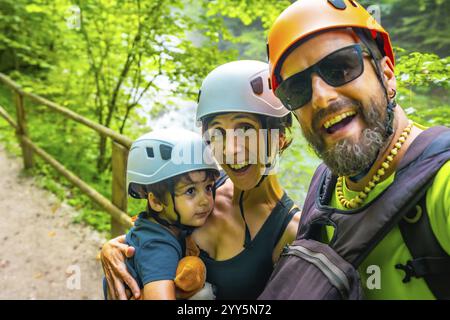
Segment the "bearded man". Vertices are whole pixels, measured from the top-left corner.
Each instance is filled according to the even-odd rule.
[[[299,239],[314,222],[320,221],[323,228],[315,229],[315,239],[326,243],[358,270],[365,296],[369,299],[421,299],[450,298],[450,129],[443,127],[426,128],[409,120],[404,111],[395,101],[397,87],[394,71],[395,60],[389,35],[355,0],[299,0],[284,11],[271,28],[268,41],[271,86],[276,95],[299,121],[303,134],[324,163],[317,170],[312,180],[303,211]],[[367,283],[371,266],[377,266],[381,277],[380,285],[368,288]]]

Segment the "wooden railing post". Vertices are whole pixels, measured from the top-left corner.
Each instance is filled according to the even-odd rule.
[[[50,165],[69,181],[76,186],[85,194],[102,207],[113,217],[111,221],[111,234],[114,236],[123,234],[127,229],[133,226],[132,220],[127,214],[126,170],[128,151],[132,144],[131,139],[104,126],[87,119],[73,111],[32,93],[23,91],[21,87],[4,74],[0,73],[0,83],[4,84],[10,88],[14,92],[17,115],[17,124],[0,105],[0,117],[5,118],[8,123],[14,127],[22,149],[24,161],[24,167],[27,169],[33,167],[33,155],[37,155]],[[104,137],[108,137],[113,140],[112,149],[112,168],[113,172],[112,189],[112,201],[108,200],[104,196],[94,189],[65,167],[50,155],[36,145],[29,139],[28,134],[24,101],[25,98],[30,101],[46,106],[52,110],[61,114],[65,117],[94,130]]]
[[[16,103],[17,123],[17,135],[21,146],[24,163],[24,168],[29,169],[33,167],[33,152],[25,142],[24,144],[23,138],[28,138],[28,133],[26,120],[26,116],[24,104],[24,99],[21,93],[16,91],[15,94]]]
[[[128,154],[128,149],[120,144],[112,140],[112,203],[124,212],[127,212],[127,202],[126,179],[126,170]],[[125,228],[113,218],[111,218],[111,236],[114,237],[125,233]]]

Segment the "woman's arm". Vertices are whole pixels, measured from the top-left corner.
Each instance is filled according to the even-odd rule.
[[[137,299],[140,297],[141,293],[138,285],[134,278],[128,273],[125,263],[125,258],[134,256],[134,248],[125,244],[125,234],[109,241],[103,245],[101,252],[101,260],[107,283],[108,291],[108,299],[115,299],[126,300],[129,298],[126,293],[125,284],[131,289],[133,296]]]
[[[275,264],[278,260],[282,252],[283,248],[287,245],[291,244],[295,239],[296,237],[301,215],[301,210],[294,215],[289,223],[286,228],[281,238],[275,247],[273,252],[272,259],[273,263]]]
[[[143,300],[176,300],[175,291],[175,285],[173,280],[161,280],[159,281],[154,281],[144,285],[143,294]]]

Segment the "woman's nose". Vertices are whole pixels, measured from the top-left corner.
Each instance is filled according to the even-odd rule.
[[[244,150],[243,146],[245,142],[240,140],[244,140],[233,131],[235,130],[227,130],[227,133],[225,139],[225,150],[227,157],[234,157],[234,156],[239,154]]]

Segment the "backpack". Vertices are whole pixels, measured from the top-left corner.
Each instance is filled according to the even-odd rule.
[[[326,205],[330,201],[337,179],[324,164],[320,165],[312,180],[304,206],[300,224],[296,239],[291,245],[285,247],[263,292],[258,299],[300,299],[349,299],[353,300],[364,299],[358,268],[364,260],[375,247],[395,226],[399,226],[406,245],[414,260],[398,263],[395,267],[406,272],[403,282],[407,282],[413,277],[423,277],[437,299],[450,299],[450,258],[440,245],[434,235],[428,220],[425,203],[426,193],[439,169],[450,159],[450,129],[443,127],[433,127],[421,133],[412,143],[400,163],[393,183],[369,204],[357,209],[342,211]],[[329,244],[319,242],[327,225],[335,228],[334,237]]]

